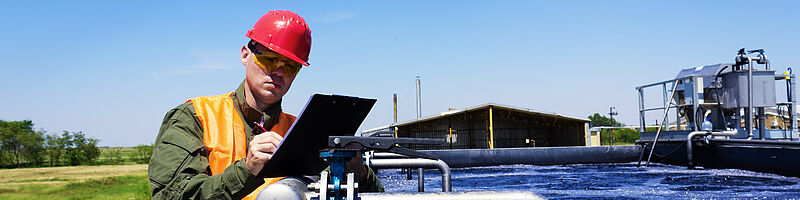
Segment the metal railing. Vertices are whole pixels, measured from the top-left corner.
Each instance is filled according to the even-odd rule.
[[[678,101],[674,104],[669,103],[669,98],[673,98],[668,93],[674,92],[668,90],[667,84],[672,83],[669,88],[675,88],[678,81],[689,81],[694,89],[695,86],[696,77],[703,77],[701,76],[692,75],[686,77],[678,78],[645,85],[639,86],[635,88],[638,92],[639,110],[640,132],[645,132],[645,112],[650,111],[660,110],[664,110],[670,108],[675,108],[676,129],[679,130],[681,129],[680,124],[681,123],[679,107],[684,105],[679,105]],[[660,86],[658,85],[662,86],[663,98],[663,102],[662,107],[658,107],[646,108],[644,101],[644,89],[656,86]],[[693,91],[692,103],[696,103],[698,98],[696,94]],[[668,114],[664,114],[664,119],[668,118]],[[669,123],[661,122],[665,125],[668,127]],[[692,106],[696,109],[697,105],[696,104]]]
[[[442,192],[450,192],[452,188],[451,185],[451,175],[449,166],[444,161],[420,158],[414,158],[403,155],[391,153],[375,153],[368,158],[366,162],[371,167],[376,169],[399,168],[436,168],[441,172],[442,180]],[[423,188],[424,186],[424,175],[418,175],[418,179],[421,180],[418,187]]]

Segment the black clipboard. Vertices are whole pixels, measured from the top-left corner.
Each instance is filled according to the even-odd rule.
[[[270,160],[265,165],[258,175],[258,178],[291,176],[312,175],[318,174],[328,166],[325,161],[319,157],[320,150],[327,148],[328,136],[353,136],[375,103],[377,99],[368,99],[348,96],[313,94],[305,107],[287,133]]]

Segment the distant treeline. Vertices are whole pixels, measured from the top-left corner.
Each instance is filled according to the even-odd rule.
[[[101,147],[101,154],[97,161],[95,161],[95,164],[129,164],[133,163],[138,164],[147,164],[150,160],[153,150],[153,145],[140,144],[134,147]]]
[[[601,133],[601,144],[605,145],[612,144],[612,136],[613,134],[613,143],[617,145],[625,145],[634,144],[636,140],[640,139],[640,134],[637,130],[633,129],[620,129],[614,130],[612,135],[611,130],[607,129],[603,129]],[[625,126],[625,124],[605,116],[597,113],[592,114],[587,117],[591,120],[590,125],[591,127],[604,126],[608,126],[621,127]]]
[[[97,147],[98,139],[86,137],[82,132],[71,132],[65,131],[60,134],[47,134],[41,130],[37,131],[33,129],[34,124],[31,120],[17,121],[6,121],[0,120],[0,167],[7,168],[51,166],[78,165],[107,164],[95,162],[101,154],[101,149]],[[148,151],[152,153],[152,146],[148,145],[139,145],[136,150],[144,151],[136,159],[149,160],[150,155],[145,155]]]

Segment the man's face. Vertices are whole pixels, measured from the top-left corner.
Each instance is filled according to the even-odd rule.
[[[273,104],[279,101],[288,91],[295,77],[290,74],[285,73],[290,65],[297,65],[297,63],[285,57],[278,54],[270,54],[266,59],[264,56],[269,50],[264,46],[256,44],[257,45],[247,45],[242,48],[242,62],[246,67],[246,83],[255,100],[259,103]],[[249,48],[256,48],[255,52],[261,53],[257,54]],[[262,67],[259,63],[267,66]],[[259,62],[256,61],[258,55]],[[268,69],[274,69],[272,72]]]

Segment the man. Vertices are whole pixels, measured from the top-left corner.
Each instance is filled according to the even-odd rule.
[[[308,60],[311,44],[310,30],[302,17],[290,11],[277,10],[268,12],[257,21],[253,28],[245,35],[252,40],[241,48],[241,62],[245,67],[245,80],[234,92],[217,96],[198,97],[190,100],[169,111],[162,122],[148,169],[153,199],[252,199],[265,187],[281,179],[283,177],[261,178],[256,177],[277,147],[296,117],[281,111],[281,101],[303,65],[309,66]],[[373,172],[358,162],[350,162],[348,168],[353,168],[365,190],[383,191]]]

